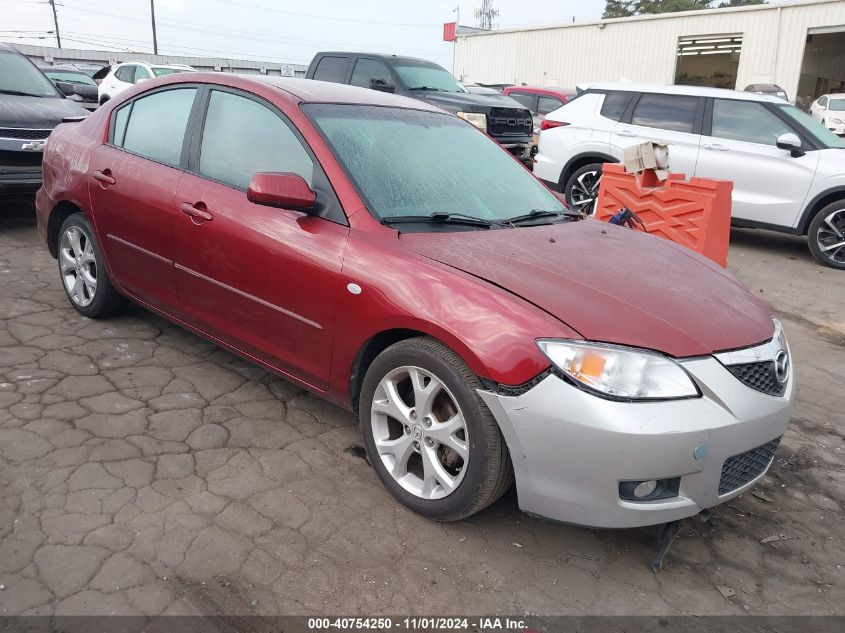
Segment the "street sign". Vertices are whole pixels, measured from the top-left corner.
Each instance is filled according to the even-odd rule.
[[[284,77],[295,77],[295,70],[294,65],[290,64],[280,64],[280,75]]]

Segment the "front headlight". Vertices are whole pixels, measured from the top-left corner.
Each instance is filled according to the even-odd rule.
[[[465,120],[481,130],[486,131],[487,127],[487,119],[486,115],[482,113],[462,112],[457,112],[457,116]]]
[[[843,120],[839,118],[831,118],[830,121],[836,124],[842,124],[843,122]]]
[[[554,365],[578,385],[601,396],[627,400],[670,399],[698,397],[700,392],[687,372],[677,363],[665,356],[656,353],[607,344],[558,340],[542,339],[537,341],[538,346]]]

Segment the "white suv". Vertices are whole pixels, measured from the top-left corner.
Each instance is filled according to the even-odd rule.
[[[733,180],[732,223],[737,226],[767,229],[808,236],[810,251],[821,264],[845,270],[845,141],[792,105],[772,96],[703,87],[620,84],[590,84],[580,95],[546,117],[534,168],[535,175],[557,190],[562,191],[571,206],[591,212],[597,192],[603,162],[620,162],[625,147],[649,140],[668,145],[671,171],[699,177]]]
[[[98,87],[98,100],[100,105],[139,82],[168,74],[195,71],[191,66],[183,65],[171,65],[151,64],[139,61],[134,61],[117,64],[111,68]]]

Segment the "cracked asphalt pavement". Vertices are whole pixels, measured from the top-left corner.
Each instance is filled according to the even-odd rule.
[[[739,278],[772,304],[787,328],[799,383],[794,419],[769,474],[756,489],[716,509],[710,521],[687,520],[659,575],[649,570],[656,530],[596,531],[544,521],[519,513],[513,491],[486,511],[460,523],[438,524],[416,515],[393,501],[365,460],[354,416],[140,308],[106,321],[86,320],[73,310],[61,290],[56,265],[37,235],[32,216],[0,218],[0,612],[5,614],[558,614],[845,614],[845,406],[845,273],[814,265],[801,238],[734,230],[729,266]]]

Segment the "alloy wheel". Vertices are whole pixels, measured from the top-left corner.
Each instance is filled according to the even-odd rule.
[[[591,216],[594,212],[595,202],[597,198],[602,174],[598,171],[590,171],[582,174],[576,179],[571,188],[570,193],[571,206],[580,211]]]
[[[845,208],[834,211],[825,217],[823,222],[820,224],[815,237],[820,252],[830,261],[840,265],[845,263]]]
[[[85,307],[91,304],[95,297],[97,289],[97,265],[93,247],[93,241],[84,229],[75,225],[69,225],[65,230],[61,237],[59,248],[59,260],[61,276],[68,295],[73,303],[81,307]]]
[[[464,479],[469,459],[469,440],[466,420],[455,398],[435,375],[419,367],[403,366],[390,371],[380,382],[374,394],[371,410],[371,421],[374,443],[379,457],[390,475],[402,488],[421,499],[432,500],[443,498],[455,491]]]

